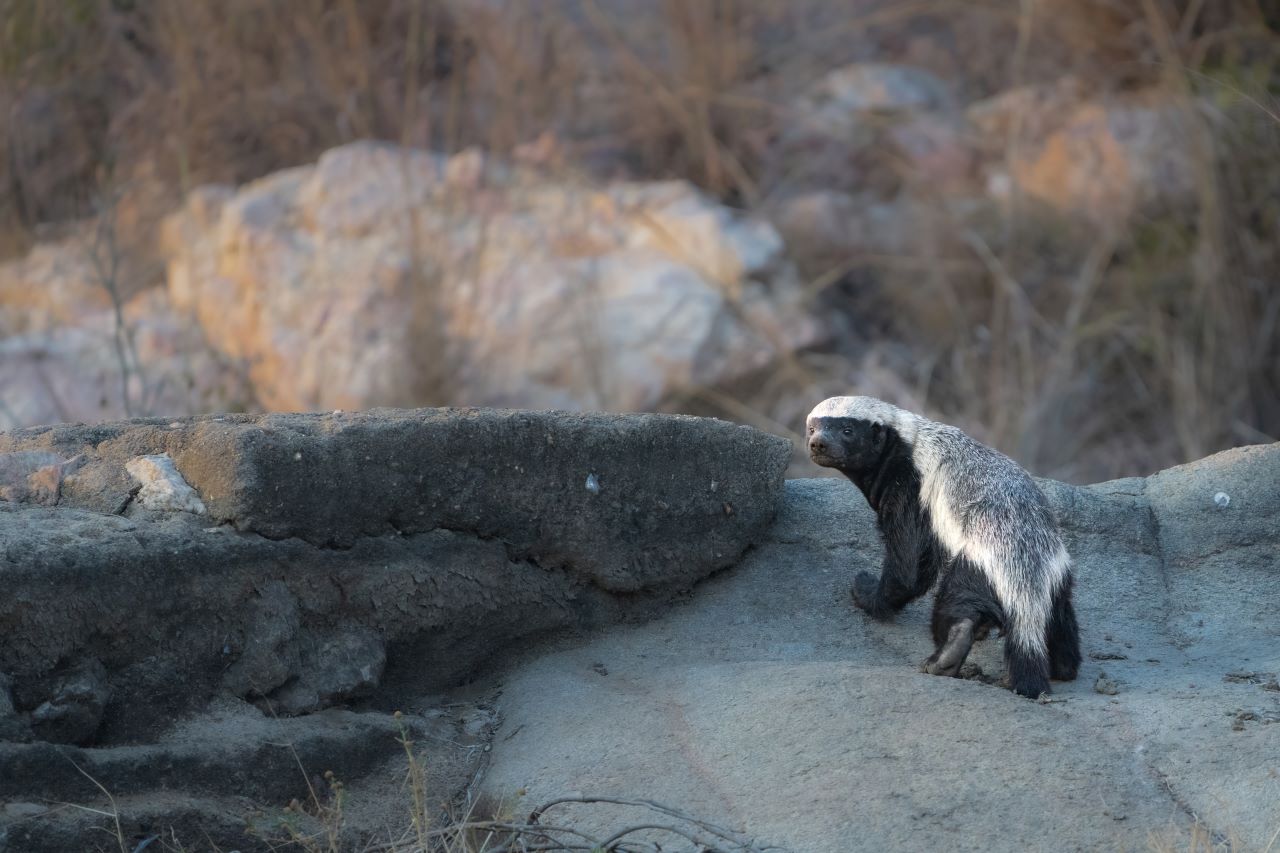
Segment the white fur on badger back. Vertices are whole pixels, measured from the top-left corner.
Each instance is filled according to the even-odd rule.
[[[880,423],[893,428],[912,448],[912,458],[921,476],[921,503],[928,510],[934,533],[949,556],[965,555],[984,573],[1011,618],[1011,637],[1026,651],[1045,654],[1045,632],[1053,597],[1068,575],[1070,562],[1047,501],[1028,473],[1008,457],[976,441],[957,428],[940,424],[872,397],[835,397],[822,401],[809,417],[845,417]]]

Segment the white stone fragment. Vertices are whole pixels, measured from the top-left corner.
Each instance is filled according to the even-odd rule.
[[[1214,502],[1218,508],[1223,509],[1228,508],[1230,501],[1230,496],[1224,492],[1219,491],[1214,495]]]
[[[138,456],[126,463],[126,470],[142,487],[135,499],[144,509],[158,511],[180,511],[201,514],[206,513],[206,508],[198,494],[182,477],[167,454]]]

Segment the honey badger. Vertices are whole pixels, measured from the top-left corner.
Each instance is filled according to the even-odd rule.
[[[814,463],[841,471],[862,491],[875,515],[887,551],[880,578],[860,571],[851,590],[855,604],[876,619],[886,619],[927,591],[941,575],[931,621],[936,651],[922,664],[923,671],[940,675],[957,675],[977,635],[997,625],[1005,636],[1005,657],[1010,686],[1016,693],[1033,698],[1049,690],[1049,679],[1073,680],[1080,664],[1078,629],[1072,603],[1073,578],[1069,558],[1046,498],[1026,471],[1004,455],[973,440],[957,428],[932,421],[871,397],[831,397],[814,408],[807,419],[808,451]]]

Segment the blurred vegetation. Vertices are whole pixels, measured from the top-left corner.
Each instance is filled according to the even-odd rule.
[[[358,138],[381,138],[450,152],[476,145],[503,155],[549,131],[562,141],[564,160],[587,173],[690,180],[727,203],[755,210],[768,202],[770,142],[787,121],[787,103],[806,85],[841,63],[872,60],[914,64],[944,76],[967,101],[1070,76],[1087,96],[1141,91],[1189,104],[1201,159],[1197,208],[1101,231],[1028,209],[998,229],[1004,238],[983,247],[952,233],[919,265],[870,258],[818,282],[828,307],[847,318],[845,338],[830,352],[806,354],[750,386],[672,404],[788,428],[818,394],[863,391],[913,402],[997,445],[1042,473],[1075,480],[1144,472],[1233,445],[1276,439],[1280,425],[1280,0],[937,0],[907,3],[819,0],[663,0],[631,5],[603,0],[181,0],[0,0],[0,258],[15,255],[64,223],[92,215],[104,196],[147,181],[157,216],[199,182],[240,182],[313,159],[324,149]]]

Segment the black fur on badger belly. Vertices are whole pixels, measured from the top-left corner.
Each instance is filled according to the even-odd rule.
[[[932,632],[937,650],[921,666],[927,673],[957,676],[975,638],[997,625],[1005,637],[1005,657],[1011,689],[1024,696],[1035,697],[1049,691],[1049,680],[1073,680],[1080,664],[1078,629],[1072,603],[1073,578],[1069,558],[1047,500],[1026,471],[1004,455],[973,440],[957,428],[934,422],[871,397],[832,397],[817,405],[807,418],[808,452],[815,463],[841,471],[862,491],[875,514],[887,550],[881,577],[859,572],[852,589],[854,603],[877,619],[886,619],[923,594],[941,577],[933,608]]]

